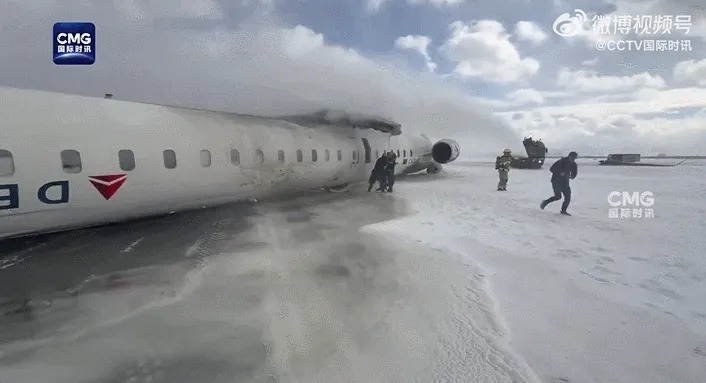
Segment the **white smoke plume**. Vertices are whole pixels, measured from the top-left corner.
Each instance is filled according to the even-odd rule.
[[[413,70],[389,57],[369,57],[345,47],[327,44],[323,35],[301,25],[283,26],[272,14],[250,4],[242,9],[252,12],[234,28],[219,4],[209,0],[193,0],[172,3],[133,0],[65,2],[1,0],[0,19],[3,37],[0,41],[0,54],[0,84],[13,86],[98,96],[111,92],[117,99],[189,106],[251,114],[274,115],[306,113],[326,108],[385,117],[400,123],[404,133],[425,133],[433,138],[453,137],[461,143],[463,156],[495,153],[503,147],[517,144],[520,140],[508,125],[453,84],[436,75]],[[51,59],[51,27],[57,21],[90,21],[96,24],[96,63],[91,66],[56,66]]]

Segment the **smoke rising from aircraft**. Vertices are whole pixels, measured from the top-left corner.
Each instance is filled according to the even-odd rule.
[[[273,17],[254,14],[234,29],[223,27],[229,24],[218,5],[205,0],[194,0],[200,6],[170,5],[169,9],[159,9],[159,5],[134,2],[48,3],[41,7],[18,2],[5,5],[0,20],[7,35],[0,43],[0,50],[14,54],[0,56],[0,84],[98,96],[111,92],[116,99],[189,106],[251,114],[268,115],[299,114],[327,108],[381,116],[401,123],[403,132],[415,134],[425,133],[433,139],[447,137],[457,138],[462,147],[462,155],[476,155],[519,142],[519,138],[505,122],[465,94],[458,86],[436,75],[413,70],[389,57],[368,57],[348,48],[326,44],[324,36],[304,26],[284,27]],[[53,64],[49,52],[36,47],[50,46],[48,29],[55,21],[90,20],[97,25],[96,64],[89,67],[66,67]]]

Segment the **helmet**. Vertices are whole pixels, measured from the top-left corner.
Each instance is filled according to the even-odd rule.
[[[511,154],[511,150],[509,149],[505,149],[503,152],[503,154]]]

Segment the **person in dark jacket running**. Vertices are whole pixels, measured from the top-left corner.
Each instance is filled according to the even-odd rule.
[[[392,192],[392,189],[395,182],[394,175],[395,171],[396,159],[397,158],[395,154],[391,152],[387,162],[384,169],[384,177],[383,175],[384,182],[380,184],[382,185],[381,188],[383,192]]]
[[[551,180],[554,196],[542,201],[539,207],[543,210],[549,203],[556,201],[561,200],[563,193],[564,199],[561,208],[561,214],[571,216],[567,211],[571,198],[570,179],[576,178],[577,174],[577,165],[575,162],[578,153],[571,151],[568,156],[558,160],[551,166],[550,170],[552,174]]]
[[[370,174],[368,192],[370,192],[376,182],[380,182],[380,188],[382,188],[384,180],[383,179],[384,173],[384,169],[387,163],[388,157],[387,153],[383,153],[381,157],[377,159],[377,160]]]

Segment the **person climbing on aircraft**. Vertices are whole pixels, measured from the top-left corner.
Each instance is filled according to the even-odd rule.
[[[497,186],[497,191],[506,191],[506,188],[508,180],[508,176],[512,159],[511,149],[505,149],[502,156],[496,157],[495,169],[498,171],[499,177],[499,182]]]
[[[554,196],[542,201],[539,207],[543,210],[549,203],[560,200],[564,194],[564,201],[561,207],[561,214],[569,216],[571,215],[567,211],[571,198],[571,190],[569,182],[570,179],[575,179],[577,175],[577,165],[575,161],[578,155],[573,150],[568,156],[558,160],[551,166],[550,170],[552,174],[551,180]]]
[[[383,178],[384,174],[384,169],[387,163],[387,157],[388,159],[387,153],[383,152],[380,158],[378,158],[371,172],[369,179],[369,183],[368,192],[370,192],[376,182],[380,183],[380,191],[384,182]]]

